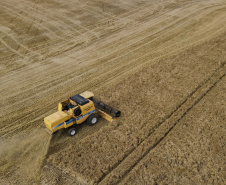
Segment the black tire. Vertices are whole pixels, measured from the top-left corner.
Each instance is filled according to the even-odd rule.
[[[91,114],[87,119],[87,124],[91,126],[96,124],[98,121],[98,115],[94,113],[95,114]]]
[[[74,136],[77,132],[77,130],[73,127],[71,128],[69,128],[68,131],[68,135],[70,136]]]

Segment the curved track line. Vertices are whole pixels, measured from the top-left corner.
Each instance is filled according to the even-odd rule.
[[[5,40],[3,39],[8,36],[10,38],[17,44],[21,47],[25,49],[26,51],[24,52],[29,51],[31,53],[35,54],[33,55],[38,55],[42,57],[43,57],[43,56],[36,52],[32,51],[27,47],[18,41],[11,35],[9,33],[5,32],[4,31],[0,29],[0,32],[4,33],[6,36],[1,39]]]
[[[141,57],[146,57],[144,56],[151,54],[149,53],[148,53],[145,55]],[[119,67],[113,70],[117,70],[121,67]],[[166,47],[161,50],[163,50],[168,47],[171,47],[169,46]],[[160,51],[156,51],[155,53],[159,52]],[[187,39],[188,40],[191,38]],[[136,58],[139,59],[141,58]],[[104,75],[103,73],[102,76]],[[65,81],[64,83],[66,83]],[[183,41],[184,43],[184,40]],[[174,43],[174,45],[175,45],[175,44]],[[153,54],[153,53],[152,52],[152,54]],[[130,64],[129,63],[129,65],[130,65]],[[125,66],[124,67],[125,69]],[[59,78],[59,80],[60,80],[60,79]],[[70,79],[69,80],[70,82]]]
[[[68,45],[66,42],[64,45]],[[46,50],[44,49],[39,49],[42,50]],[[36,46],[39,47],[41,46]],[[62,40],[62,42],[63,42],[63,41]],[[60,41],[60,43],[61,43],[61,42]],[[33,48],[33,47],[32,46],[32,48]],[[34,46],[34,48],[35,48],[35,47]]]
[[[87,39],[89,38],[86,36],[84,36],[84,34],[75,29],[71,27],[67,24],[61,20],[60,20],[55,17],[48,15],[47,16],[52,18],[61,22],[68,27],[70,27],[74,31],[79,34],[83,36]],[[32,9],[36,12],[42,13],[42,15],[46,13],[42,12],[37,9],[30,6],[25,5],[27,6],[26,7],[30,8],[31,11]],[[42,21],[43,22],[47,23],[47,21],[37,17],[33,17],[29,14],[32,20],[33,19],[38,19]],[[51,25],[57,30],[62,32],[62,30],[52,24],[49,25]],[[8,3],[4,2],[3,3],[11,7],[15,7],[14,6]],[[67,32],[66,36],[67,35],[68,37],[68,35],[72,36],[72,33]],[[24,10],[23,11],[23,12],[27,13],[28,16],[28,12]],[[38,6],[34,4],[31,5],[35,5],[38,9]],[[63,33],[65,33],[64,31]],[[49,13],[50,15],[50,12]],[[33,24],[33,21],[32,22]]]
[[[79,31],[68,24],[67,24],[62,20],[58,18],[56,18],[52,12],[42,6],[35,4],[36,7],[46,11],[47,12],[49,12],[44,14],[48,17],[50,17],[61,22],[65,25],[70,28],[74,31],[78,33],[87,39],[88,42],[89,37],[85,36],[83,32]],[[99,38],[99,37],[96,33],[91,30],[90,30],[87,28],[76,23],[72,20],[67,17],[65,17],[65,16],[61,14],[60,16],[62,19],[62,17],[66,20],[70,21],[72,23],[76,26],[77,26],[87,31],[84,33],[89,33],[94,36],[94,37]],[[32,3],[26,1],[26,4],[34,5]],[[43,13],[42,11],[36,10],[38,12]],[[28,7],[32,8],[31,6],[25,5]],[[69,32],[68,35],[71,35]]]
[[[105,75],[99,76],[99,78],[102,82],[103,85],[102,86],[108,82],[113,79],[115,80],[119,75],[121,79],[122,78],[122,74],[126,75],[127,72],[133,70],[134,65],[138,67],[136,68],[139,68],[143,66],[149,62],[142,63],[138,65],[137,64],[137,60],[133,61],[133,65],[131,64],[127,64],[129,67],[126,68],[126,70],[122,70],[119,72],[116,71],[116,74],[118,75],[112,75],[113,77],[107,80],[104,76]],[[203,39],[197,40],[191,44],[172,51],[168,53],[164,56],[160,56],[160,57],[154,59],[154,60],[165,57],[166,56],[173,53],[180,51],[181,49],[188,48],[195,43],[197,43],[203,40],[206,40],[206,38],[201,38]],[[96,87],[97,87],[98,83],[99,82],[94,82],[98,80],[96,79],[86,84],[81,84],[80,86],[81,88],[79,89],[88,89],[83,86],[87,86],[91,88]],[[224,27],[219,30],[218,30],[214,33],[213,31],[212,35],[213,35],[225,29],[225,27]],[[210,35],[208,35],[207,37],[208,39]],[[104,74],[107,76],[108,76],[108,74]],[[106,80],[103,81],[103,79],[106,79]],[[18,119],[16,122],[19,121]],[[202,33],[199,34],[202,35]],[[26,118],[24,117],[23,117],[24,119]],[[11,125],[7,126],[10,127],[10,126]],[[25,125],[22,126],[25,127]],[[2,134],[3,136],[5,135],[3,134]],[[15,123],[14,121],[13,123]],[[34,114],[34,111],[33,112]]]
[[[24,55],[20,53],[16,50],[8,45],[2,38],[0,38],[0,42],[7,48],[14,53],[18,55],[23,58],[24,56]]]
[[[33,20],[29,18],[27,18],[27,17],[20,14],[16,12],[16,11],[6,7],[2,5],[0,5],[3,9],[7,9],[8,10],[14,14],[18,15],[18,16],[23,18],[21,19],[26,19],[32,22]],[[62,38],[57,35],[57,34],[46,27],[39,23],[35,23],[44,29],[48,31],[57,37],[57,38],[62,39]],[[40,29],[38,27],[35,28]]]
[[[167,28],[167,27],[171,27],[173,25],[168,26],[164,27],[164,29],[159,29],[162,30],[163,30]],[[174,23],[178,22],[179,21],[175,21]],[[201,10],[197,10],[195,12],[199,11]],[[106,56],[101,57],[104,58]],[[181,21],[183,19],[182,17]],[[122,49],[121,47],[120,50]],[[98,59],[100,59],[99,57]],[[186,16],[185,15],[185,17],[186,17]],[[187,15],[187,17],[188,17],[188,16]],[[125,48],[125,47],[124,46],[124,48]],[[108,55],[107,54],[107,56],[108,56]]]
[[[115,58],[112,60],[116,60],[120,58],[120,56]],[[137,49],[131,51],[131,49],[129,53],[131,53],[135,51]],[[112,62],[110,60],[107,62]],[[159,51],[154,52],[157,53]],[[166,48],[169,47],[168,45]],[[188,38],[187,40],[189,40]],[[156,39],[157,39],[157,38],[156,37]],[[153,40],[152,39],[152,41],[153,41]],[[165,48],[164,47],[164,49],[165,49]],[[125,53],[124,54],[125,56]],[[92,66],[91,65],[91,67],[92,67]]]
[[[197,36],[196,34],[195,38]],[[214,35],[214,32],[213,33]]]

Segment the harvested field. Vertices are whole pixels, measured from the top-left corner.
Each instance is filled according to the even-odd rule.
[[[125,179],[120,184],[139,184],[140,182],[148,184],[172,184],[176,182],[180,184],[225,184],[225,172],[224,166],[226,149],[225,151],[225,106],[226,93],[222,93],[226,91],[226,78],[225,76],[217,82],[216,86],[210,86],[211,91],[197,103],[189,112],[174,123],[171,132],[167,132],[161,139],[161,142],[154,146],[145,146],[150,148],[139,162],[134,165],[132,170],[125,175]],[[151,136],[150,141],[155,137]],[[169,124],[171,120],[166,123]]]
[[[21,0],[1,0],[0,5],[0,65],[1,75],[0,100],[1,104],[0,119],[0,184],[64,184],[204,184],[225,184],[225,133],[226,92],[225,85],[226,63],[226,0],[161,0],[91,1],[67,0],[62,2],[58,0],[35,1]],[[76,136],[69,138],[64,130],[50,137],[44,130],[43,118],[57,110],[57,103],[70,96],[90,89],[100,99],[122,111],[122,116],[114,124],[101,119],[97,125],[90,127],[85,124],[81,125]]]

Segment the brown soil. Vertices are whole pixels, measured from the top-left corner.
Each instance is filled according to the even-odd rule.
[[[0,117],[0,184],[104,184],[225,184],[225,125],[226,99],[225,94],[226,52],[226,0],[167,0],[103,1],[41,0],[34,1],[22,0],[1,0],[0,5],[0,77],[2,84],[0,88],[0,100],[1,104]],[[111,124],[102,119],[94,126],[81,125],[77,135],[69,138],[64,130],[50,137],[44,130],[43,118],[56,110],[58,102],[74,94],[82,92],[89,89],[101,100],[122,111],[122,116],[116,122]]]

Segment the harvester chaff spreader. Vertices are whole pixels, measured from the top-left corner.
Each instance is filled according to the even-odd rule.
[[[71,136],[75,135],[77,132],[75,125],[80,124],[86,121],[88,125],[92,125],[96,124],[98,120],[98,116],[100,116],[109,121],[112,122],[118,117],[122,114],[121,113],[120,111],[109,106],[95,98],[94,99],[94,95],[92,92],[86,91],[86,92],[79,94],[77,94],[62,102],[58,104],[58,111],[44,118],[44,122],[46,126],[46,131],[50,134],[52,134],[57,131],[61,129],[66,128],[68,129],[68,134]]]

